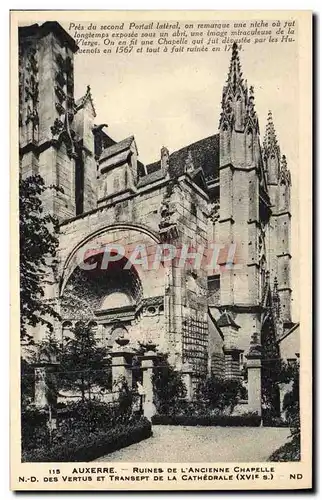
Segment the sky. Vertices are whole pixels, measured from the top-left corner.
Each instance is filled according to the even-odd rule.
[[[219,120],[222,89],[227,75],[230,58],[230,52],[167,54],[94,55],[80,54],[75,56],[75,98],[85,93],[86,86],[90,84],[97,113],[96,123],[108,123],[111,137],[120,140],[133,134],[136,139],[141,161],[147,164],[158,159],[162,145],[169,147],[170,152],[200,139],[217,133]],[[248,45],[241,51],[240,56],[244,76],[255,89],[255,106],[260,120],[261,136],[264,134],[268,110],[272,111],[276,129],[282,150],[289,159],[290,169],[297,159],[297,143],[295,139],[298,134],[298,96],[297,61],[295,45],[283,44]]]

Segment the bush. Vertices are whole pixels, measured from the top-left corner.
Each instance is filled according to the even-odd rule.
[[[244,396],[244,388],[241,382],[235,379],[224,379],[213,376],[211,376],[200,382],[197,388],[196,395],[198,401],[203,402],[205,407],[214,410],[218,410],[222,412],[226,410],[232,413],[239,400]]]
[[[123,420],[118,404],[109,404],[96,400],[89,400],[79,401],[68,403],[65,407],[57,411],[57,423],[58,431],[63,439],[77,426],[79,430],[86,434],[108,429],[124,421]]]
[[[176,404],[179,399],[185,398],[187,391],[184,383],[179,372],[176,371],[169,363],[166,355],[160,355],[158,366],[155,367],[153,373],[154,401],[156,408],[160,413],[173,414],[175,413]]]
[[[25,407],[21,414],[21,441],[22,449],[31,448],[36,448],[42,446],[48,446],[50,438],[49,429],[47,425],[48,419],[48,411],[44,409],[45,410],[38,410],[34,405],[30,405],[27,407]]]
[[[139,421],[131,421],[127,424],[122,424],[107,431],[102,430],[85,435],[79,429],[64,442],[55,442],[50,449],[40,448],[22,452],[22,462],[75,462],[90,461],[107,454],[145,439],[152,435],[151,424],[146,418],[142,417]]]
[[[263,426],[266,427],[287,427],[288,429],[289,425],[288,422],[287,422],[281,417],[270,417],[270,419],[264,419],[263,417]]]
[[[171,416],[167,415],[155,415],[152,419],[152,425],[171,425],[194,426],[238,426],[255,427],[260,426],[261,421],[261,417],[256,414],[251,413],[239,416],[223,415],[205,415],[201,416],[191,415],[175,415]]]
[[[141,416],[132,412],[132,393],[125,389],[121,391],[119,399],[113,403],[106,403],[95,399],[87,400],[80,400],[66,403],[58,408],[51,411],[51,418],[57,422],[55,428],[50,428],[49,421],[49,408],[39,409],[33,405],[29,405],[22,413],[22,450],[27,451],[37,448],[43,448],[47,449],[56,443],[62,443],[69,440],[71,436],[75,435],[76,430],[83,436],[100,432],[105,432],[122,424],[130,424],[138,420]]]
[[[290,391],[285,395],[283,403],[283,409],[285,412],[285,420],[287,425],[291,428],[290,431],[289,441],[282,446],[273,453],[270,458],[271,461],[299,461],[301,458],[301,447],[300,415],[299,394],[299,362],[295,363],[290,363],[284,367],[283,374],[284,372],[284,382],[292,381],[292,386]]]

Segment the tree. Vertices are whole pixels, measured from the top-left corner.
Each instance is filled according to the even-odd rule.
[[[169,364],[167,355],[161,354],[163,355],[159,355],[159,362],[153,371],[153,383],[156,405],[160,413],[170,414],[175,412],[175,411],[180,399],[186,398],[187,391],[184,383],[179,372],[178,372]]]
[[[49,272],[55,265],[55,258],[58,245],[58,232],[59,228],[57,218],[45,212],[41,197],[47,189],[56,189],[52,187],[46,187],[41,175],[34,175],[24,179],[20,178],[19,187],[19,220],[20,242],[20,301],[21,335],[22,340],[32,341],[32,337],[27,332],[28,325],[34,327],[40,324],[45,325],[50,332],[54,329],[51,319],[59,319],[59,315],[52,305],[44,299],[44,288]]]
[[[72,338],[66,339],[62,351],[60,369],[59,386],[68,390],[77,390],[81,395],[82,401],[85,401],[87,395],[89,400],[93,393],[93,389],[98,387],[102,389],[107,389],[111,387],[111,375],[110,362],[106,359],[107,353],[107,348],[99,346],[94,334],[93,328],[86,322],[80,321],[75,326]]]

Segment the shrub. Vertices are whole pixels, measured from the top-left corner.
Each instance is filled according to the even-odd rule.
[[[291,433],[291,440],[287,442],[279,448],[270,456],[269,461],[285,462],[294,461],[300,461],[301,457],[300,452],[300,441],[298,436],[294,436],[293,437]]]
[[[271,461],[299,461],[301,458],[301,451],[300,446],[301,442],[300,421],[299,389],[299,362],[294,363],[289,363],[283,367],[284,382],[292,382],[291,390],[285,395],[283,403],[283,409],[285,412],[285,419],[288,426],[290,426],[290,432],[289,441],[287,442],[273,453],[270,458]]]
[[[131,421],[127,424],[122,424],[107,431],[100,430],[86,435],[77,427],[72,436],[71,434],[65,442],[60,441],[62,440],[55,441],[50,449],[40,448],[23,452],[22,457],[22,462],[67,462],[90,461],[119,449],[138,442],[151,436],[152,435],[151,424],[146,418],[142,417],[139,421]]]
[[[21,414],[21,441],[22,449],[31,448],[36,448],[42,446],[48,446],[50,438],[49,429],[47,425],[48,417],[48,410],[42,410],[37,409],[34,405],[30,405],[27,407],[25,407]]]
[[[157,425],[172,425],[195,426],[240,426],[253,427],[260,426],[261,421],[261,417],[256,414],[248,414],[236,416],[226,415],[176,415],[155,415],[152,419],[152,424]]]
[[[173,414],[175,413],[176,404],[179,399],[185,398],[187,390],[179,372],[176,371],[169,363],[166,355],[160,355],[158,364],[155,368],[153,372],[154,401],[157,409],[160,413]]]
[[[203,402],[205,407],[214,410],[218,410],[222,412],[227,410],[232,413],[240,398],[242,398],[244,389],[240,381],[236,379],[224,379],[213,376],[211,376],[200,382],[197,388],[196,397],[199,402]]]

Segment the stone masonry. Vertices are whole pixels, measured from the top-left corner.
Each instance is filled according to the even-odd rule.
[[[63,319],[56,327],[56,334],[62,341],[78,320],[84,317],[91,321],[101,342],[112,348],[116,338],[125,335],[130,339],[130,349],[148,341],[156,345],[158,350],[169,354],[171,363],[184,373],[191,373],[193,383],[209,372],[228,378],[241,378],[243,367],[249,365],[249,381],[254,381],[253,406],[259,404],[261,353],[263,349],[263,327],[268,321],[276,341],[294,326],[291,317],[290,246],[290,198],[291,180],[285,156],[281,154],[270,111],[263,142],[259,134],[259,123],[255,108],[253,88],[243,79],[237,44],[233,45],[227,79],[223,88],[221,113],[218,133],[170,153],[166,147],[161,147],[160,158],[153,164],[145,165],[138,158],[138,147],[133,136],[116,143],[108,134],[105,125],[95,123],[96,113],[90,87],[78,101],[74,97],[74,58],[79,48],[68,33],[56,22],[19,28],[20,154],[20,172],[23,177],[39,172],[47,183],[59,186],[63,191],[49,191],[44,201],[46,209],[58,217],[61,223],[59,261],[54,284],[46,288],[46,297],[55,301]],[[210,268],[172,260],[156,269],[138,264],[127,266],[130,251],[143,245],[151,260],[160,244],[195,250],[209,247],[213,243],[222,244],[217,265]],[[107,244],[125,246],[128,253],[105,270],[99,266],[91,271],[82,269],[80,255],[89,263],[102,263]],[[232,266],[227,247],[235,247]],[[34,333],[38,340],[45,334],[40,327]]]

